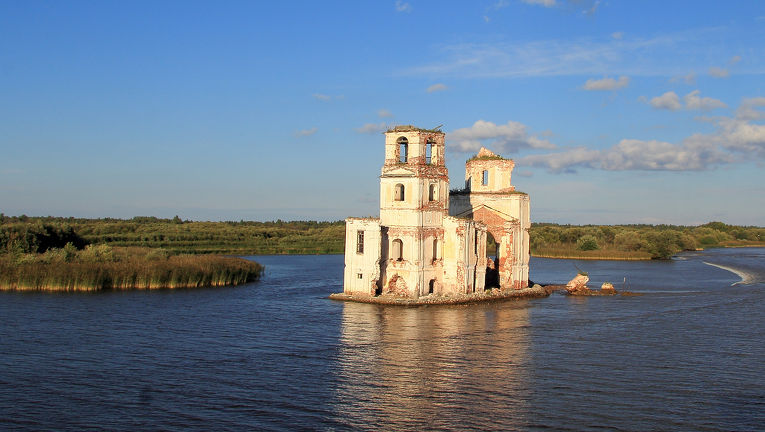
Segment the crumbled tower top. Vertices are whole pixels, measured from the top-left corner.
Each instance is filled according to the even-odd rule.
[[[444,133],[439,129],[443,126],[440,125],[436,127],[431,129],[421,128],[411,125],[399,125],[391,128],[386,131],[386,133],[395,132],[419,132],[440,133]]]
[[[479,160],[511,160],[498,155],[482,146],[478,153],[469,159],[468,162]]]
[[[476,156],[480,158],[485,157],[496,157],[497,155],[491,151],[485,148],[486,147],[481,147],[481,148]]]

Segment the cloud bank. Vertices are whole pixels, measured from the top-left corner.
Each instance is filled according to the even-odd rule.
[[[482,120],[478,120],[471,127],[458,129],[448,133],[446,138],[454,149],[461,152],[477,152],[484,145],[491,143],[492,148],[501,153],[514,153],[522,149],[554,149],[555,145],[546,140],[529,134],[525,125],[519,122],[509,121],[505,124],[498,125],[492,122]]]
[[[765,125],[756,122],[765,119],[765,113],[759,109],[765,106],[765,97],[744,100],[733,117],[720,117],[715,119],[715,131],[709,134],[695,134],[686,138],[678,144],[654,140],[623,139],[617,144],[605,150],[596,150],[579,147],[555,153],[531,155],[518,159],[519,164],[545,168],[551,172],[574,172],[579,168],[588,168],[614,171],[625,170],[669,171],[697,171],[709,169],[720,165],[751,160],[754,158],[765,159]],[[698,97],[697,91],[693,91],[685,99],[693,105]]]

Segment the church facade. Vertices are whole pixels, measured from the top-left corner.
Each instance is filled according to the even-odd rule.
[[[437,129],[423,129],[412,126],[397,126],[385,132],[385,158],[380,179],[380,218],[346,218],[344,294],[369,296],[390,295],[413,298],[431,295],[442,295],[482,293],[486,288],[519,289],[528,287],[529,237],[529,195],[516,191],[511,184],[513,161],[496,155],[485,149],[466,163],[465,189],[450,192],[448,172],[445,165],[445,134]],[[496,246],[496,256],[487,256],[487,239],[493,239]]]

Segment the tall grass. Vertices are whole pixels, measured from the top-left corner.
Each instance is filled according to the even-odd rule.
[[[532,251],[531,255],[536,257],[545,258],[580,259],[607,260],[649,260],[653,258],[650,253],[643,251],[626,251],[615,249],[581,250],[575,245],[558,245],[551,247],[539,247]]]
[[[75,253],[64,253],[54,250],[44,254],[7,255],[0,256],[0,290],[86,291],[140,289],[214,287],[247,283],[256,280],[264,270],[260,264],[239,258],[222,256],[178,255],[173,256],[165,251],[145,248],[114,248],[104,245],[96,245]]]

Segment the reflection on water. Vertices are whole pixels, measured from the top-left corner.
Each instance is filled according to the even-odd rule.
[[[487,305],[407,308],[349,303],[344,304],[342,313],[341,346],[338,354],[337,413],[349,426],[368,428],[384,427],[390,430],[433,428],[462,430],[469,429],[485,429],[488,425],[512,428],[519,426],[527,416],[530,391],[528,372],[533,361],[528,354],[528,302]]]
[[[526,301],[456,306],[407,308],[328,301],[327,296],[342,289],[343,256],[257,256],[269,269],[261,282],[220,289],[137,291],[96,293],[0,293],[0,430],[59,431],[102,430],[285,430],[559,430],[582,431],[623,430],[765,431],[765,249],[694,251],[674,260],[635,262],[532,259],[533,280],[565,283],[578,268],[588,271],[593,285],[626,280],[627,288],[642,296],[578,297],[559,295]],[[744,272],[751,276],[748,284],[734,284]]]

